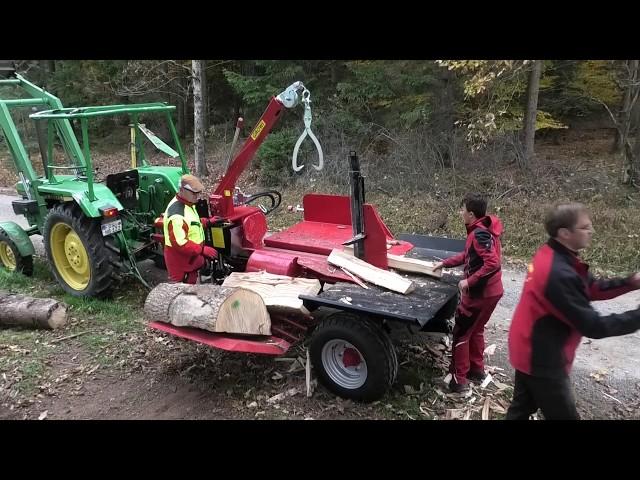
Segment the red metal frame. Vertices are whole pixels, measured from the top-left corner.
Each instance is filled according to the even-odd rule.
[[[237,156],[233,160],[226,173],[212,195],[209,200],[212,215],[228,218],[234,215],[233,194],[237,181],[248,165],[258,149],[275,124],[284,106],[276,97],[272,97],[269,104],[248,138],[246,140]]]
[[[170,324],[155,321],[147,324],[153,328],[163,332],[211,346],[222,350],[278,356],[287,352],[291,344],[285,340],[274,336],[262,337],[258,339],[242,338],[228,334],[218,334],[188,327],[177,327]]]

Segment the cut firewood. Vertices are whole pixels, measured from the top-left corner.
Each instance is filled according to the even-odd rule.
[[[393,268],[397,270],[425,274],[437,278],[442,278],[442,269],[434,270],[435,263],[417,259],[410,258],[403,256],[394,255],[387,253],[387,259],[389,268]]]
[[[397,270],[409,272],[425,274],[437,278],[442,278],[442,269],[434,270],[435,262],[431,262],[423,260],[387,253],[387,259],[388,267]],[[354,254],[354,247],[350,245],[344,247],[344,253],[353,256]]]
[[[366,289],[370,288],[360,279],[355,275],[350,272],[343,267],[340,267],[342,271],[350,277],[356,283],[360,286]]]
[[[481,416],[482,420],[489,420],[489,419],[491,400],[488,396],[485,400],[482,410]]]
[[[306,356],[305,371],[306,391],[306,395],[307,397],[311,397],[313,392],[312,393],[311,380],[311,366],[309,350],[307,348],[306,351]]]
[[[269,312],[310,314],[304,306],[302,300],[297,297],[300,295],[315,295],[320,291],[321,287],[319,280],[315,279],[297,278],[281,275],[272,274],[265,272],[248,272],[242,273],[234,272],[224,280],[223,287],[241,287],[258,293],[262,298]]]
[[[362,260],[347,254],[334,248],[328,258],[329,263],[345,269],[358,276],[364,280],[374,284],[402,294],[410,293],[415,287],[413,282],[395,273],[378,268]]]
[[[0,324],[7,326],[16,326],[41,328],[50,329],[57,329],[63,326],[67,322],[66,306],[54,299],[48,298],[38,298],[17,294],[12,294],[5,292],[0,292]]]
[[[192,327],[209,331],[242,334],[271,335],[271,320],[262,297],[256,292],[243,288],[231,288],[214,285],[191,285],[180,283],[162,283],[155,287],[149,294],[145,302],[144,311],[146,321],[159,321],[178,326]]]

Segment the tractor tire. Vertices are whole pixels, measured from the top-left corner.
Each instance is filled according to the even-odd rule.
[[[330,391],[342,397],[358,401],[369,402],[379,399],[389,390],[397,374],[398,364],[395,350],[387,334],[379,326],[363,317],[351,313],[337,312],[326,317],[314,331],[310,344],[311,361],[320,382]]]
[[[14,241],[4,231],[0,229],[0,266],[11,272],[19,272],[27,276],[33,276],[33,259],[31,255],[25,256],[21,256],[18,248]]]
[[[87,218],[76,204],[66,203],[57,205],[49,211],[44,223],[43,236],[46,255],[55,278],[66,292],[77,297],[89,297],[104,298],[110,295],[115,282],[114,267],[113,262],[117,260],[114,252],[105,246],[105,240],[101,232],[99,220]]]

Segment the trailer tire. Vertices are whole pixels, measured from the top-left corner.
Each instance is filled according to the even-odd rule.
[[[21,256],[18,247],[12,239],[0,228],[0,265],[11,272],[19,272],[27,276],[33,276],[33,259],[32,255],[25,256]]]
[[[105,246],[105,240],[101,232],[99,220],[86,217],[77,205],[72,203],[54,205],[45,219],[43,234],[46,255],[55,278],[64,290],[71,295],[79,297],[93,297],[102,298],[110,296],[114,282],[114,268],[113,263],[117,260],[114,252]]]
[[[387,334],[375,323],[363,317],[348,312],[336,312],[325,318],[314,331],[310,344],[311,361],[319,380],[327,389],[340,396],[358,401],[370,402],[379,399],[389,390],[397,374],[398,364],[395,350]]]

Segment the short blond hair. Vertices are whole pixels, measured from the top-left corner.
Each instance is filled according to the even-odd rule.
[[[587,207],[580,203],[575,202],[573,203],[563,203],[557,204],[551,209],[547,213],[544,224],[546,232],[553,238],[557,238],[559,228],[566,228],[572,231],[577,225],[580,215],[589,213]]]

